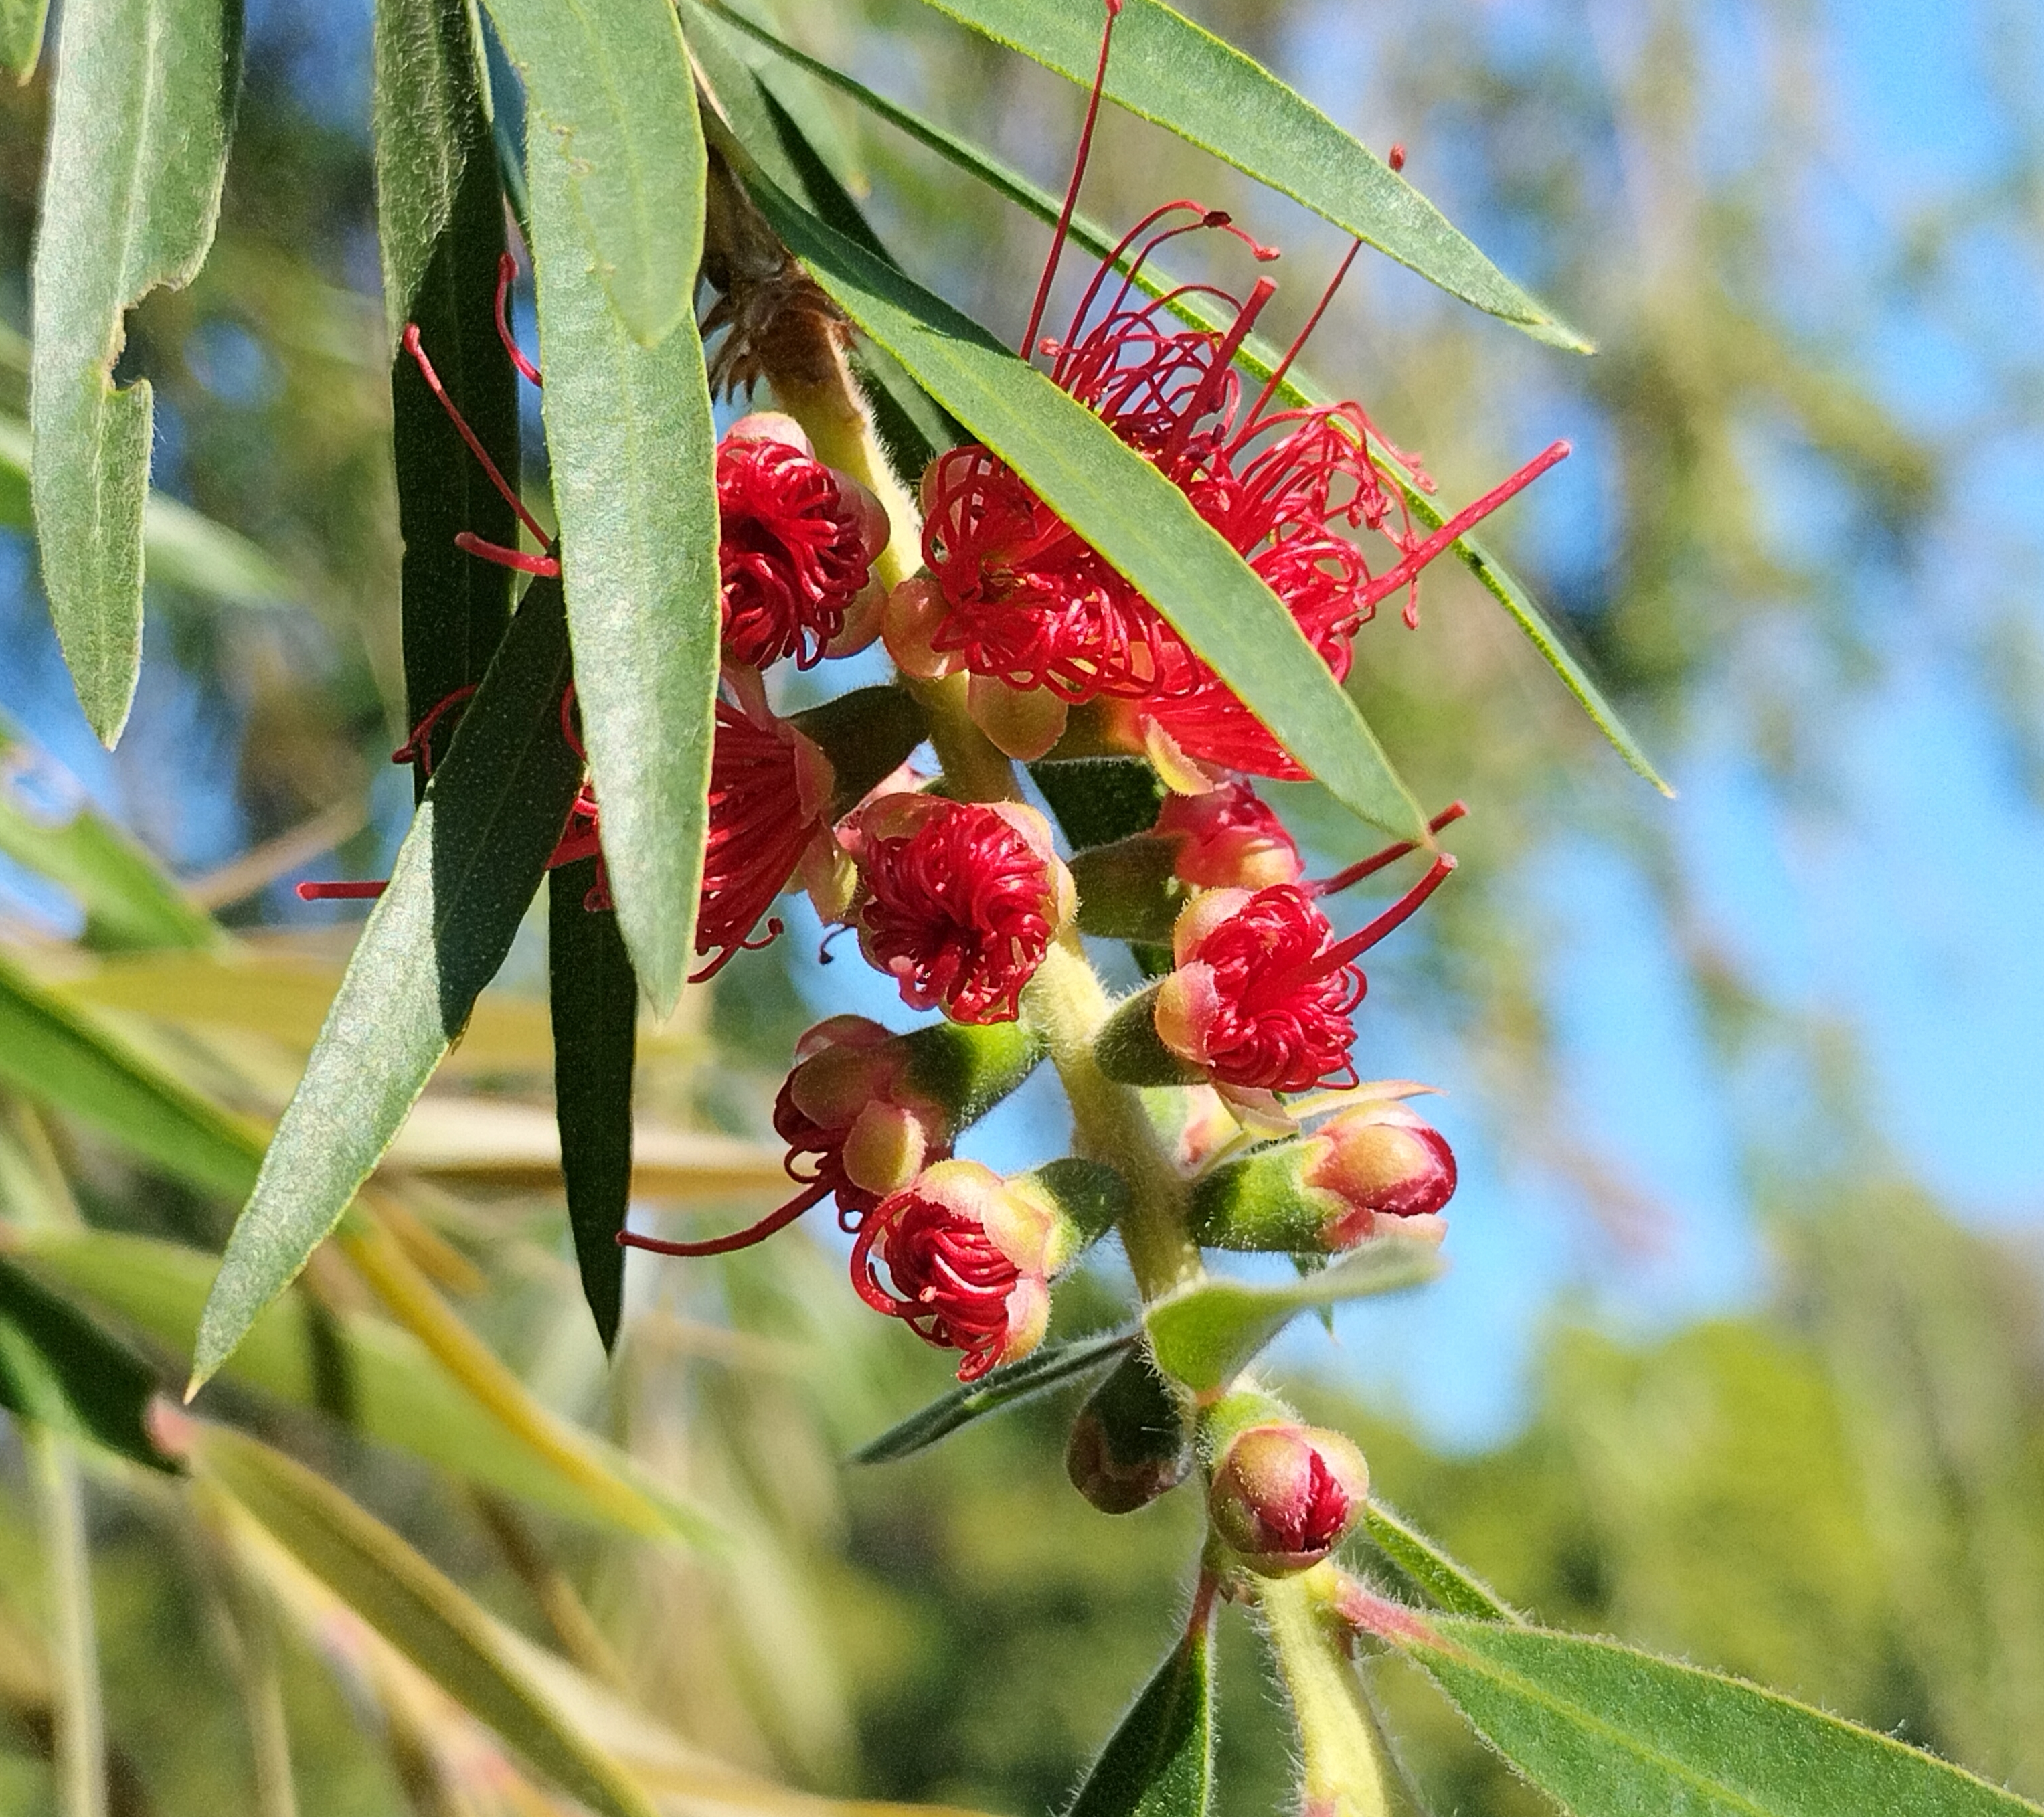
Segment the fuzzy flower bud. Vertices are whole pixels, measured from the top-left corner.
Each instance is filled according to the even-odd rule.
[[[1125,1358],[1087,1400],[1074,1423],[1066,1448],[1068,1477],[1085,1498],[1101,1512],[1113,1514],[1132,1512],[1149,1504],[1182,1481],[1191,1466],[1191,1452],[1181,1408],[1147,1356],[1139,1349]]]
[[[1076,897],[1070,872],[1054,852],[1048,824],[1034,809],[1009,803],[961,803],[930,795],[897,793],[879,798],[848,823],[848,840],[862,870],[863,895],[852,912],[868,962],[895,978],[905,1001],[918,1009],[940,1006],[952,1020],[970,1024],[1012,1020],[1019,1014],[1019,997],[1058,932],[1075,912]]]
[[[1199,887],[1257,889],[1301,882],[1304,869],[1296,843],[1276,815],[1247,782],[1236,778],[1199,795],[1171,795],[1162,806],[1154,830],[1157,836],[1176,840],[1174,871],[1181,882]]]
[[[969,1382],[1035,1350],[1048,1324],[1050,1281],[1118,1216],[1126,1191],[1110,1171],[1085,1162],[1062,1162],[1007,1181],[978,1162],[947,1159],[928,1168],[910,1185],[883,1200],[861,1223],[850,1262],[854,1289],[874,1309],[904,1320],[930,1344],[964,1352],[958,1379]]]
[[[1437,1243],[1446,1232],[1439,1212],[1456,1189],[1456,1166],[1452,1152],[1442,1135],[1392,1097],[1421,1088],[1395,1083],[1363,1089],[1384,1095],[1339,1112],[1310,1135],[1260,1147],[1213,1170],[1197,1183],[1191,1208],[1192,1233],[1204,1247],[1299,1254],[1337,1254],[1385,1232],[1386,1219],[1401,1235]]]
[[[1286,1575],[1319,1563],[1340,1540],[1367,1498],[1368,1473],[1360,1450],[1343,1434],[1286,1421],[1251,1425],[1234,1435],[1215,1463],[1209,1496],[1210,1519],[1217,1534],[1250,1569],[1264,1576]]]

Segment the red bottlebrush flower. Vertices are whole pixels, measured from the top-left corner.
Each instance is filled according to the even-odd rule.
[[[728,660],[758,668],[789,656],[801,668],[812,667],[827,654],[843,654],[848,620],[858,647],[878,632],[878,594],[861,600],[870,587],[871,563],[887,539],[884,512],[859,487],[811,457],[806,438],[792,419],[763,413],[743,419],[728,433],[718,451],[717,482],[720,513],[724,655]]]
[[[790,724],[758,708],[749,713],[721,699],[717,704],[706,847],[696,936],[697,954],[717,955],[691,981],[711,977],[747,944],[753,929],[807,859],[828,860],[832,843],[828,812],[835,782],[832,766],[820,749]],[[768,940],[781,931],[778,920],[769,923]]]
[[[1307,1569],[1324,1558],[1342,1537],[1368,1497],[1368,1473],[1359,1448],[1339,1432],[1274,1421],[1251,1427],[1235,1435],[1215,1466],[1208,1508],[1216,1531],[1251,1569],[1264,1575],[1283,1575]]]
[[[1454,866],[1454,859],[1444,855],[1407,896],[1353,936],[1333,942],[1331,925],[1304,889],[1293,885],[1206,892],[1187,907],[1174,930],[1174,970],[1158,988],[1154,1016],[1157,1035],[1171,1052],[1207,1069],[1216,1085],[1259,1092],[1294,1092],[1357,1080],[1349,1052],[1355,1035],[1350,1014],[1364,996],[1367,982],[1354,960],[1410,916]]]
[[[863,951],[874,966],[894,976],[905,1001],[917,1009],[940,1006],[954,1020],[969,1024],[1015,1020],[1020,997],[1054,938],[1074,912],[1075,896],[1069,871],[1053,851],[1049,827],[1034,809],[1009,803],[962,803],[925,794],[885,796],[857,816],[848,828],[850,845],[860,868],[863,892],[854,913]]]
[[[997,1365],[1016,1361],[1040,1343],[1049,1316],[1049,1276],[1058,1262],[1055,1213],[977,1162],[950,1159],[928,1168],[912,1185],[883,1200],[861,1223],[851,1259],[852,1285],[870,1306],[909,1323],[928,1343],[966,1353],[957,1374],[961,1381],[974,1381]],[[883,1284],[878,1270],[883,1264],[893,1288]]]

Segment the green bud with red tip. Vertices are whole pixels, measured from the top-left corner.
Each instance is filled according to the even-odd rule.
[[[1111,1515],[1134,1512],[1156,1500],[1181,1481],[1192,1466],[1191,1448],[1181,1404],[1147,1357],[1139,1349],[1124,1358],[1087,1400],[1074,1422],[1066,1449],[1067,1473],[1074,1487],[1096,1508]]]
[[[1301,1423],[1280,1403],[1254,1390],[1236,1390],[1210,1410],[1202,1426],[1202,1442],[1210,1458],[1208,1512],[1214,1535],[1243,1567],[1260,1576],[1284,1576],[1308,1569],[1326,1558],[1351,1527],[1368,1499],[1368,1471],[1359,1448],[1343,1434]]]

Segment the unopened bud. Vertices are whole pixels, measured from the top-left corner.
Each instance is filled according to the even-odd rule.
[[[1342,1434],[1286,1421],[1255,1424],[1236,1433],[1226,1446],[1213,1470],[1208,1503],[1214,1531],[1249,1569],[1262,1575],[1279,1576],[1307,1569],[1325,1558],[1345,1534],[1367,1498],[1368,1473],[1359,1448]]]
[[[1175,874],[1184,882],[1197,887],[1256,889],[1272,885],[1299,883],[1304,870],[1295,842],[1270,809],[1259,799],[1249,783],[1235,779],[1200,795],[1173,795],[1162,807],[1155,827],[1155,836],[1174,842]]]
[[[1074,1422],[1067,1446],[1066,1466],[1070,1481],[1094,1507],[1110,1515],[1132,1512],[1154,1501],[1182,1481],[1191,1466],[1191,1450],[1180,1405],[1146,1354],[1139,1350],[1125,1358],[1086,1401]]]

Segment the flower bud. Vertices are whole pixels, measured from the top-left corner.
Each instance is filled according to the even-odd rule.
[[[876,1310],[901,1319],[932,1345],[964,1351],[958,1379],[966,1382],[1026,1355],[1040,1343],[1049,1318],[1049,1280],[1068,1265],[1118,1216],[1127,1193],[1111,1170],[1066,1161],[1006,1181],[978,1162],[946,1159],[928,1168],[911,1185],[883,1200],[861,1223],[850,1262],[854,1289]]]
[[[1281,821],[1247,782],[1237,779],[1199,795],[1172,795],[1164,804],[1154,828],[1155,836],[1174,843],[1174,873],[1181,882],[1201,888],[1258,889],[1272,885],[1300,883],[1304,870],[1297,845]]]
[[[1253,1572],[1268,1576],[1285,1575],[1308,1568],[1325,1558],[1344,1535],[1367,1497],[1368,1472],[1359,1449],[1343,1435],[1289,1421],[1275,1421],[1248,1427],[1233,1435],[1215,1463],[1209,1494],[1209,1515],[1216,1534]]]
[[[1160,1497],[1182,1480],[1191,1466],[1191,1451],[1180,1405],[1146,1354],[1139,1350],[1127,1356],[1097,1388],[1082,1408],[1071,1430],[1066,1454],[1067,1474],[1076,1489],[1096,1508],[1110,1515],[1134,1512]]]
[[[1383,1095],[1337,1112],[1310,1135],[1260,1147],[1212,1170],[1195,1187],[1190,1212],[1192,1234],[1204,1247],[1308,1254],[1339,1254],[1383,1232],[1387,1218],[1402,1235],[1437,1243],[1446,1231],[1438,1213],[1455,1190],[1456,1170],[1452,1151],[1439,1133],[1391,1096],[1419,1089],[1400,1084],[1365,1089]]]

